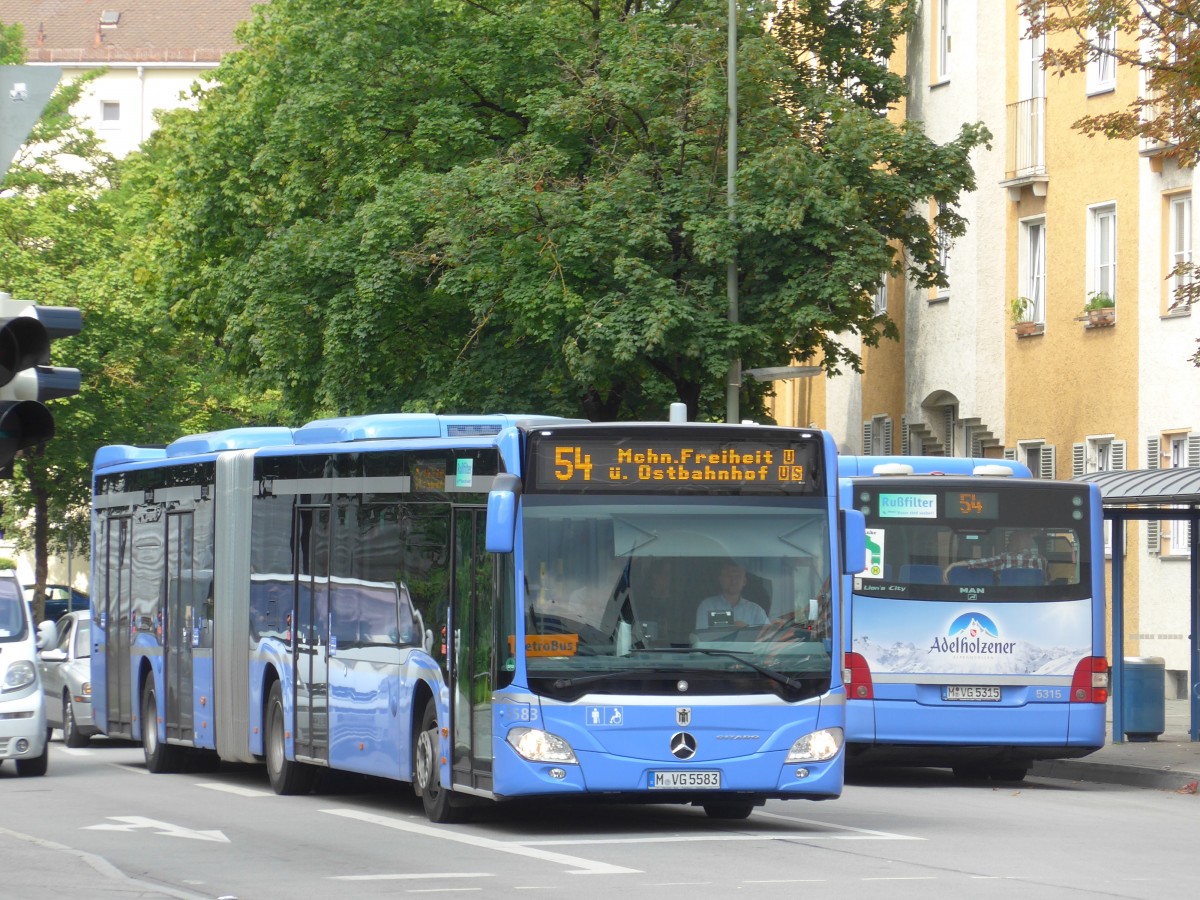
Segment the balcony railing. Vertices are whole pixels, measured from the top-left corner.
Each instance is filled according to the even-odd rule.
[[[1045,97],[1034,97],[1007,105],[1006,158],[1006,178],[1000,185],[1008,189],[1010,201],[1019,202],[1023,189],[1029,187],[1035,196],[1045,196],[1048,179],[1045,157]]]
[[[1008,105],[1008,134],[1006,161],[1006,179],[1010,180],[1046,174],[1045,149],[1045,97],[1034,97]]]

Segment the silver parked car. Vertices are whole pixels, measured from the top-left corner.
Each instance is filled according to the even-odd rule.
[[[53,642],[38,655],[43,689],[46,701],[47,730],[57,727],[62,729],[64,743],[70,747],[84,747],[98,730],[94,725],[91,698],[91,614],[89,610],[79,610],[64,615],[54,624],[43,622],[38,630],[54,629]]]

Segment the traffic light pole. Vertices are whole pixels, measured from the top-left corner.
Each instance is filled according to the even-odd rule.
[[[40,306],[12,299],[9,294],[0,292],[0,473],[9,471],[14,457],[19,451],[45,443],[54,436],[54,419],[44,401],[75,395],[81,388],[81,378],[78,369],[50,366],[51,343],[54,338],[74,336],[82,330],[82,316],[78,308]]]

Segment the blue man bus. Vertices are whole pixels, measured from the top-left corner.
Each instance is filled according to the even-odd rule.
[[[848,762],[951,767],[959,779],[1022,780],[1035,760],[1080,757],[1104,746],[1108,679],[1105,638],[1104,546],[1101,499],[1094,485],[1034,479],[1022,464],[1000,460],[927,457],[840,457],[839,461],[841,503],[866,517],[868,567],[846,578],[846,622],[842,634],[846,665]]]
[[[843,790],[845,701],[836,627],[838,598],[816,600],[821,581],[864,555],[862,517],[837,509],[835,448],[829,436],[816,430],[678,423],[594,424],[542,417],[395,414],[318,420],[296,428],[245,428],[180,438],[165,448],[105,446],[95,456],[93,495],[94,706],[97,723],[107,734],[141,741],[150,772],[176,771],[194,754],[265,765],[272,788],[282,794],[305,793],[323,768],[410,781],[431,821],[454,821],[476,803],[523,797],[583,797],[700,805],[713,818],[743,818],[769,798],[833,799]],[[730,564],[740,568],[743,599],[762,610],[742,618],[696,612]]]

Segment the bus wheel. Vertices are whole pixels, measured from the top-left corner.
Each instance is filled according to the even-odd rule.
[[[992,767],[989,771],[990,778],[995,781],[1018,782],[1023,782],[1031,766],[1023,763],[1011,763],[1004,765]]]
[[[754,809],[754,803],[731,801],[724,801],[720,802],[712,802],[703,804],[703,808],[707,816],[714,819],[733,820],[740,820],[748,818]]]
[[[64,692],[63,699],[63,716],[62,720],[63,742],[66,747],[79,748],[87,746],[90,740],[89,736],[80,732],[75,719],[73,708],[69,693]]]
[[[276,680],[270,690],[266,713],[266,732],[265,755],[269,779],[273,790],[280,795],[307,794],[311,788],[314,773],[310,766],[286,759],[286,727],[281,684]]]
[[[179,756],[178,748],[159,740],[156,695],[153,680],[148,678],[143,690],[141,709],[142,718],[141,725],[143,751],[147,769],[155,775],[177,771]]]
[[[431,698],[426,705],[414,746],[414,788],[421,798],[427,818],[434,823],[444,824],[461,820],[465,803],[440,784],[440,756],[436,701]]]
[[[955,778],[961,781],[978,781],[987,780],[989,774],[989,770],[986,766],[974,764],[954,766],[952,770]]]

